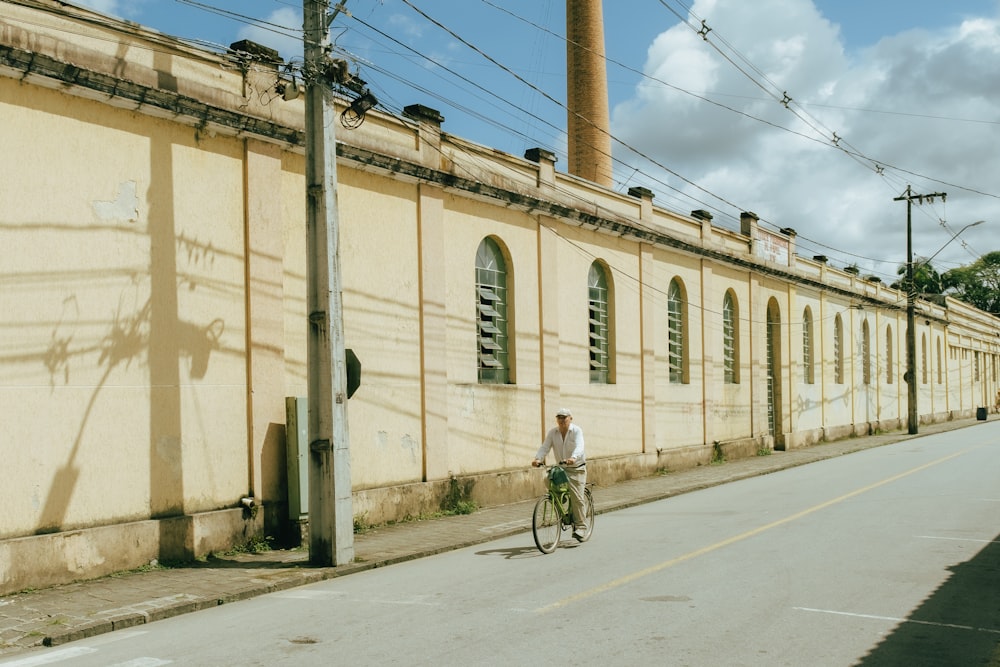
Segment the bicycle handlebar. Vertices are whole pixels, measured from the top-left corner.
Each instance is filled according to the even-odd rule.
[[[572,465],[568,460],[564,460],[552,464],[548,464],[543,461],[536,465],[532,462],[532,467],[550,469],[554,466],[565,466]]]

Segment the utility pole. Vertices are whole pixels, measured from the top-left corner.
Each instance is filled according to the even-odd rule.
[[[344,3],[340,3],[330,15],[329,0],[303,0],[304,26],[305,131],[307,232],[308,386],[310,456],[309,469],[309,554],[311,563],[320,566],[338,566],[353,561],[354,549],[349,440],[347,416],[346,370],[339,249],[335,128],[337,121],[332,95],[329,25]]]
[[[947,193],[915,194],[909,184],[905,192],[893,201],[907,201],[907,256],[906,279],[907,305],[907,325],[906,338],[907,368],[904,378],[908,386],[907,400],[908,414],[908,434],[918,434],[919,418],[917,403],[916,352],[915,309],[915,297],[912,233],[912,204],[915,199],[921,205],[925,199],[932,202],[934,198],[939,197],[944,201]]]

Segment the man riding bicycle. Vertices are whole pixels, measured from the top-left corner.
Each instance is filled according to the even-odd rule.
[[[534,467],[541,466],[551,448],[554,452],[557,460],[564,468],[569,480],[569,489],[570,507],[574,525],[573,537],[582,542],[587,534],[583,495],[586,484],[586,465],[584,449],[584,436],[581,428],[572,423],[572,412],[566,408],[560,408],[556,414],[557,425],[548,432],[532,463]]]

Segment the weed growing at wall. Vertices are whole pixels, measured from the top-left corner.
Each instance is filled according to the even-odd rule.
[[[367,513],[364,512],[353,517],[353,534],[362,534],[367,532],[372,529],[373,526],[369,522],[367,518]]]
[[[713,452],[711,462],[712,465],[719,465],[724,464],[726,460],[725,455],[722,449],[721,444],[718,440],[713,443]]]
[[[478,509],[478,504],[471,499],[471,492],[474,485],[474,481],[468,480],[461,482],[453,475],[449,482],[449,488],[447,493],[442,501],[441,508],[443,513],[447,515],[457,515],[470,514],[474,512]]]
[[[274,538],[270,536],[254,535],[249,538],[244,544],[235,546],[229,551],[225,552],[225,555],[233,555],[245,553],[254,554],[268,552],[272,549],[271,543],[273,542]]]

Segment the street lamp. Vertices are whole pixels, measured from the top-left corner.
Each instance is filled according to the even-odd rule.
[[[929,258],[921,261],[919,265],[928,264],[942,251],[952,242],[956,239],[966,230],[970,228],[984,223],[986,220],[979,220],[965,226],[961,229]]]

